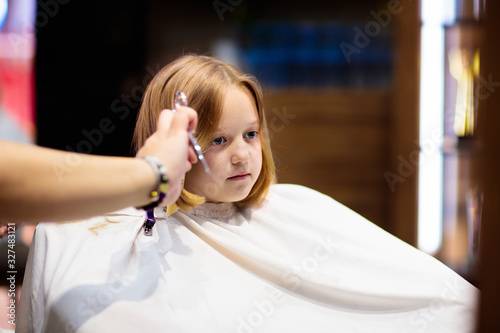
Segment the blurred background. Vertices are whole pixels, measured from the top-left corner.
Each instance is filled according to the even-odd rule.
[[[497,30],[495,2],[482,0],[401,1],[353,0],[348,2],[311,0],[306,2],[229,0],[185,1],[135,0],[82,1],[74,0],[0,0],[0,137],[65,150],[91,154],[131,156],[130,143],[141,98],[148,83],[161,68],[182,54],[195,53],[216,56],[257,77],[264,89],[265,106],[280,182],[305,185],[329,195],[394,235],[434,256],[477,285],[479,238],[485,213],[483,205],[487,190],[481,187],[482,164],[492,166],[491,160],[486,163],[481,152],[499,142],[481,141],[481,125],[485,134],[491,131],[478,109],[491,107],[500,78],[492,75],[496,69],[487,56],[496,50],[485,42],[485,34]],[[24,242],[28,246],[32,228],[26,228]]]

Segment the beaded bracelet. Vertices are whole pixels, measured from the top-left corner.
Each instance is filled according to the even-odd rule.
[[[151,191],[151,203],[140,208],[146,210],[146,219],[143,225],[144,227],[144,234],[147,236],[152,236],[152,229],[156,221],[154,215],[154,208],[158,206],[162,202],[166,195],[168,191],[168,184],[169,180],[167,176],[167,171],[159,159],[153,156],[147,156],[142,158],[152,167],[156,174],[159,181],[158,189]]]
[[[158,185],[157,189],[153,190],[150,195],[151,197],[151,203],[141,208],[141,209],[148,210],[153,209],[159,205],[163,200],[165,198],[168,191],[168,184],[169,180],[167,176],[167,171],[166,169],[158,158],[153,156],[147,156],[143,158],[153,169],[158,179]]]

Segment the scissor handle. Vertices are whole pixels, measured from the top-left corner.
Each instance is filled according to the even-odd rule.
[[[179,108],[181,106],[188,106],[187,98],[185,93],[181,91],[179,91],[175,93],[174,100],[174,104],[175,108]]]

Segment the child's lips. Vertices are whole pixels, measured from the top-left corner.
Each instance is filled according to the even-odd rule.
[[[228,178],[228,180],[236,181],[240,180],[244,180],[250,177],[250,173],[246,172],[241,172],[243,173],[238,173],[238,174]]]

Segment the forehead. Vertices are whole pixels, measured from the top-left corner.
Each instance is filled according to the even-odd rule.
[[[255,101],[253,94],[249,90],[248,88],[241,86],[236,86],[228,89],[225,94],[223,99],[221,116],[219,122],[219,128],[224,128],[234,126],[244,126],[253,123],[259,123],[259,118]]]

